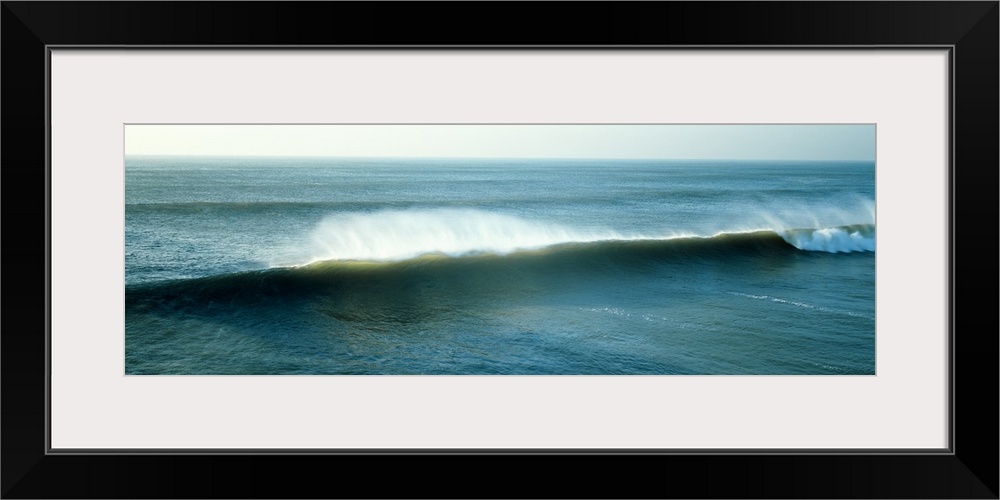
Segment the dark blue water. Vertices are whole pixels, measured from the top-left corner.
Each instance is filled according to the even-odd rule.
[[[874,164],[865,163],[559,160],[186,158],[126,158],[126,374],[873,374],[875,369],[875,273]]]

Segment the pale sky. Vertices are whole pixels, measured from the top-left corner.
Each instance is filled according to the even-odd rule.
[[[614,158],[788,160],[852,160],[875,161],[875,125],[125,125],[125,155],[399,157]]]

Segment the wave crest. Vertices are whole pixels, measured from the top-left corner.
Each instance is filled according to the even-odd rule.
[[[311,241],[307,248],[299,248],[277,266],[303,265],[323,261],[397,262],[427,255],[440,255],[452,257],[487,254],[502,255],[563,245],[612,241],[663,241],[684,238],[705,239],[728,235],[767,232],[778,236],[788,244],[800,250],[836,253],[875,251],[875,225],[869,224],[803,229],[786,229],[758,228],[719,232],[707,235],[662,231],[656,234],[627,233],[608,229],[581,229],[555,223],[536,221],[503,214],[475,210],[437,209],[342,214],[324,219],[313,231]]]

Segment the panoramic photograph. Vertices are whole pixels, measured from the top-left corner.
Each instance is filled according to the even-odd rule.
[[[127,124],[124,128],[125,375],[875,375],[876,130],[873,124],[845,125],[157,125]]]

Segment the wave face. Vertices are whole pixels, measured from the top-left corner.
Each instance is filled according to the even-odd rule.
[[[814,229],[759,230],[724,232],[709,236],[699,236],[692,233],[664,232],[649,234],[601,229],[579,229],[555,223],[535,221],[508,215],[475,210],[441,209],[437,210],[394,211],[343,214],[326,218],[313,232],[308,257],[276,262],[278,266],[300,265],[322,261],[352,261],[397,262],[425,255],[440,255],[456,257],[480,254],[505,255],[520,251],[541,249],[560,245],[618,241],[675,241],[675,245],[691,244],[679,240],[711,240],[718,244],[731,243],[739,234],[752,234],[778,236],[790,245],[800,250],[836,253],[846,252],[875,251],[875,225],[865,224]]]
[[[848,235],[873,230],[865,227],[832,228],[828,230],[800,230],[780,233],[769,231],[726,233],[710,237],[676,237],[661,239],[631,239],[558,242],[571,234],[534,226],[509,218],[497,217],[507,225],[498,227],[499,240],[487,239],[493,235],[474,225],[439,226],[441,241],[428,237],[402,249],[383,251],[358,239],[356,234],[342,237],[349,250],[333,255],[355,257],[314,261],[308,264],[141,285],[129,288],[133,300],[151,294],[172,301],[196,303],[208,299],[237,299],[268,300],[273,297],[350,292],[377,291],[390,297],[407,292],[408,284],[440,281],[453,289],[515,289],[534,286],[557,287],[571,283],[587,284],[594,280],[669,268],[681,274],[693,269],[723,265],[753,266],[753,262],[779,263],[802,253],[789,239],[822,253],[838,253],[843,244],[819,245],[827,233]],[[407,241],[402,234],[405,218],[400,218],[400,225],[380,228],[374,232],[385,242]],[[515,227],[530,227],[535,231],[526,237],[505,233]],[[398,260],[389,259],[418,255]]]

